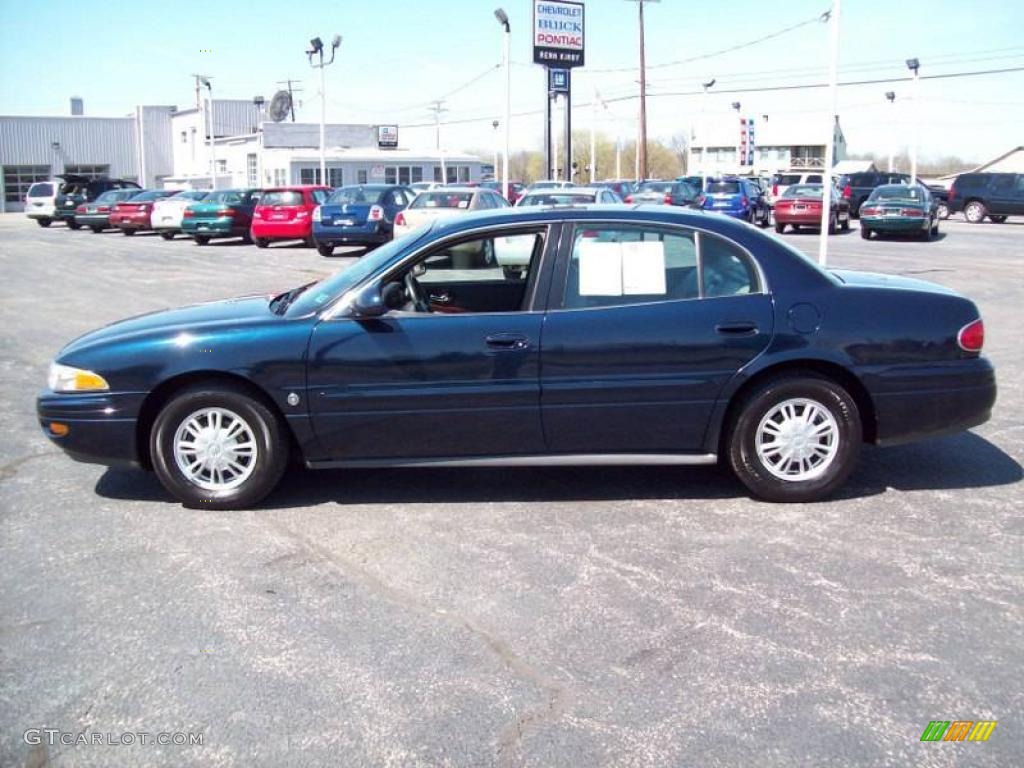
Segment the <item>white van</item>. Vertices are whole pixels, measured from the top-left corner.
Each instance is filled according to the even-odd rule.
[[[55,199],[59,192],[61,184],[60,180],[51,179],[45,182],[37,182],[32,184],[27,191],[25,202],[25,211],[28,217],[34,219],[42,227],[49,227],[55,216]]]

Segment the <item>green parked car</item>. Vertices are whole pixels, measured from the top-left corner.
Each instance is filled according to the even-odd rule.
[[[899,234],[911,235],[923,240],[931,240],[939,234],[938,201],[927,188],[920,185],[890,184],[876,187],[860,207],[861,237],[868,240],[872,233]]]
[[[253,211],[263,193],[260,189],[247,188],[243,189],[214,190],[201,202],[188,206],[183,213],[181,224],[182,233],[192,237],[197,245],[205,245],[213,238],[241,238],[248,243],[252,242],[250,232]]]

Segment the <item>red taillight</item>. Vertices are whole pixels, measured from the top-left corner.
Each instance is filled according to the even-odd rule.
[[[848,199],[852,197],[852,189],[851,185],[847,184],[844,188],[842,194],[844,198]]]
[[[237,214],[233,209],[229,208],[218,209],[215,213],[215,216],[220,217],[233,217]]]
[[[772,193],[773,197],[777,197],[779,193],[778,192],[778,185],[773,183],[772,188]]]
[[[918,209],[912,209],[906,208],[901,210],[901,213],[903,216],[915,218],[923,218],[925,215],[925,211]]]
[[[76,208],[76,213],[86,213],[86,207],[83,205],[81,205]]]
[[[397,226],[406,226],[406,220],[403,212],[397,212],[394,223]]]
[[[110,211],[110,207],[108,206],[99,206],[97,210],[100,212],[108,212]]]
[[[624,202],[627,203],[632,203],[633,201],[633,196],[630,194],[625,197]]]
[[[951,202],[956,196],[956,188],[954,182],[950,187],[948,195],[948,201]]]
[[[253,214],[253,219],[262,219],[263,217],[261,210],[259,208],[255,208]]]
[[[872,207],[862,207],[860,210],[860,216],[874,216],[878,214],[879,209]]]
[[[383,208],[377,205],[374,205],[369,209],[368,218],[369,221],[379,221],[384,218],[384,212]]]
[[[957,338],[958,345],[965,351],[970,352],[981,352],[984,342],[984,323],[980,318],[963,327],[959,332]]]
[[[191,209],[186,209],[183,214],[183,218],[191,218],[195,217],[195,212]]]
[[[667,204],[671,204],[672,202],[672,197],[670,193],[666,193],[664,197],[664,203]]]
[[[749,202],[748,198],[745,196],[741,196],[740,201],[741,207],[747,207]]]

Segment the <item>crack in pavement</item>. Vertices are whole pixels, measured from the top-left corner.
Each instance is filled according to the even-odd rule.
[[[58,455],[56,451],[45,451],[20,457],[9,462],[0,467],[0,483],[13,478],[24,464],[32,460],[39,458]]]
[[[521,713],[501,730],[498,737],[498,765],[505,766],[513,765],[515,756],[526,734],[546,721],[557,719],[567,710],[571,697],[570,686],[544,673],[514,651],[508,643],[488,630],[473,618],[441,608],[429,606],[415,596],[388,584],[365,569],[339,556],[317,543],[306,538],[282,523],[271,520],[267,523],[314,559],[348,579],[354,580],[365,588],[391,602],[420,615],[435,619],[439,618],[474,635],[511,671],[521,679],[543,689],[546,699],[541,705]]]

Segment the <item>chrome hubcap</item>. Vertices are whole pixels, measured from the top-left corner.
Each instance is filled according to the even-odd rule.
[[[837,455],[839,444],[839,434],[838,423],[830,411],[821,404],[813,400],[802,398],[794,398],[782,402],[773,407],[762,419],[756,432],[756,449],[758,457],[767,471],[779,479],[795,482],[812,480],[823,475]]]
[[[178,468],[191,483],[204,490],[213,491],[225,491],[238,487],[248,479],[255,468],[258,451],[253,429],[239,415],[227,409],[214,407],[197,410],[181,422],[174,436],[174,454]]]

